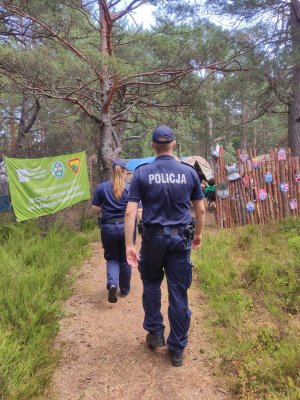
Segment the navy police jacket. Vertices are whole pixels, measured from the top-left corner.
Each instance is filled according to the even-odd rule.
[[[143,223],[147,225],[158,226],[183,226],[191,223],[190,201],[203,199],[204,196],[198,176],[194,168],[177,160],[172,155],[163,155],[158,157],[151,163],[146,165],[142,165],[135,170],[129,192],[128,201],[138,202],[141,200],[143,207]]]
[[[113,184],[110,180],[99,183],[96,189],[93,197],[92,204],[96,206],[101,207],[101,214],[102,220],[107,220],[111,218],[121,218],[125,216],[126,206],[127,208],[129,185],[125,182],[125,187],[120,200],[116,199],[113,192]]]

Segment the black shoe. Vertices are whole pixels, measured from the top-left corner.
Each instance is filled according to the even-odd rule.
[[[154,349],[160,347],[162,347],[166,345],[164,336],[162,335],[164,334],[159,335],[155,335],[150,333],[148,333],[146,337],[146,342],[149,348],[153,350]]]
[[[113,285],[111,286],[110,287],[108,291],[108,302],[112,303],[116,303],[118,300],[116,296],[117,288]]]
[[[122,293],[121,291],[120,295],[121,297],[125,297],[130,293],[128,292]]]
[[[179,352],[181,353],[176,353],[171,350],[169,350],[170,358],[171,356],[172,365],[175,367],[179,367],[183,365],[183,351]]]

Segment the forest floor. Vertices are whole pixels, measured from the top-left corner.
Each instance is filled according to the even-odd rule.
[[[55,344],[62,352],[62,358],[53,378],[48,395],[49,400],[134,400],[138,399],[149,400],[192,400],[232,400],[233,397],[226,388],[223,380],[219,374],[219,369],[210,358],[212,347],[204,322],[207,318],[207,311],[205,299],[199,288],[199,282],[195,279],[189,293],[190,307],[193,313],[189,337],[189,344],[186,349],[183,368],[172,368],[166,347],[150,352],[145,343],[146,333],[143,329],[142,286],[137,268],[132,270],[132,288],[130,294],[124,298],[118,297],[118,302],[114,304],[107,303],[105,261],[100,243],[92,243],[92,257],[84,263],[71,297],[67,300],[65,317],[61,321],[60,330]],[[166,335],[168,335],[167,308],[167,289],[164,281],[162,289],[163,293],[162,308],[166,326]]]

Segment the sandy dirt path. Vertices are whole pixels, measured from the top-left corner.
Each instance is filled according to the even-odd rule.
[[[205,316],[202,296],[195,281],[189,292],[190,306],[193,312],[189,345],[185,352],[184,367],[176,368],[171,366],[167,350],[163,348],[152,352],[145,345],[145,332],[142,327],[143,311],[141,302],[142,288],[138,271],[134,268],[132,276],[132,290],[126,298],[118,298],[116,305],[107,302],[105,263],[100,243],[94,243],[92,257],[84,263],[72,294],[66,304],[66,316],[62,319],[56,345],[62,349],[62,358],[59,366],[54,375],[48,397],[51,400],[158,400],[233,400],[224,388],[224,383],[217,378],[214,367],[209,360],[210,345],[202,321]],[[166,325],[166,334],[168,334],[167,309],[167,291],[164,283],[163,288],[163,313]]]

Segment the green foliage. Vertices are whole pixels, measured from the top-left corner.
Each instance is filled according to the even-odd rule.
[[[300,307],[300,276],[299,261],[300,239],[299,228],[300,220],[295,218],[272,224],[267,227],[249,226],[232,230],[226,230],[207,235],[200,255],[196,255],[194,261],[200,276],[202,285],[208,296],[213,312],[210,321],[217,339],[218,353],[225,371],[230,375],[232,382],[232,389],[238,393],[241,399],[247,400],[258,399],[298,399],[300,392],[300,337],[298,324]]]
[[[98,222],[96,217],[86,217],[81,219],[80,223],[80,227],[81,231],[82,232],[87,236],[90,242],[95,242],[99,240],[99,231]]]
[[[270,52],[260,48],[253,50],[251,39],[259,37],[262,44],[265,33],[264,29],[246,29],[227,30],[201,18],[198,2],[177,1],[157,2],[156,24],[149,30],[138,29],[135,25],[130,26],[121,20],[113,28],[113,53],[109,57],[99,50],[99,26],[94,17],[96,4],[85,5],[76,1],[64,3],[44,0],[31,2],[15,2],[26,14],[35,16],[32,33],[22,43],[11,34],[9,23],[18,23],[19,17],[3,12],[3,33],[8,32],[0,46],[1,68],[6,74],[1,79],[1,104],[5,105],[1,113],[0,154],[10,151],[12,139],[11,112],[14,107],[15,131],[17,132],[24,88],[31,88],[30,93],[38,96],[41,106],[35,125],[27,136],[26,146],[37,145],[52,154],[85,149],[94,155],[100,142],[102,114],[102,80],[98,78],[108,73],[110,87],[117,76],[122,85],[114,94],[112,108],[119,117],[114,120],[114,128],[119,139],[151,131],[158,124],[169,124],[175,129],[182,156],[197,154],[207,157],[211,141],[217,137],[223,137],[222,144],[229,155],[230,162],[235,149],[244,145],[259,147],[260,152],[266,152],[271,144],[275,145],[284,139],[287,123],[283,108],[278,106],[279,100],[272,97],[271,105],[276,112],[255,120],[262,98],[266,100],[263,94],[268,88],[266,72],[286,70],[281,64],[270,59]],[[127,158],[153,155],[143,137],[139,140],[122,142],[122,157]],[[172,75],[177,71],[191,71],[166,84],[169,74],[159,74],[165,70]],[[243,125],[244,121],[253,118],[253,122]],[[222,8],[228,2],[217,1]],[[116,2],[116,10],[122,6],[122,2]],[[46,23],[52,33],[44,29]],[[19,29],[26,29],[21,22]],[[238,2],[249,5],[253,2]],[[246,72],[234,71],[240,68]],[[236,12],[240,8],[233,5]],[[208,128],[211,121],[212,131]]]
[[[61,315],[62,302],[69,294],[72,281],[68,273],[71,267],[79,263],[82,258],[87,255],[88,236],[63,230],[53,227],[44,237],[40,232],[36,224],[31,222],[16,225],[2,226],[0,232],[0,357],[0,397],[8,400],[31,399],[43,394],[44,388],[49,379],[58,358],[58,353],[51,347],[58,328],[58,320]]]
[[[86,218],[82,218],[80,222],[80,227],[81,231],[86,232],[93,231],[97,226],[97,222],[95,217],[90,217]]]

